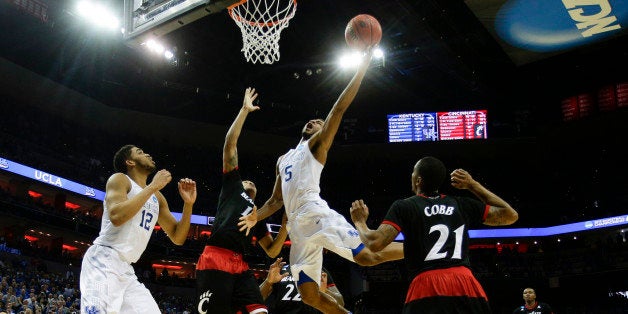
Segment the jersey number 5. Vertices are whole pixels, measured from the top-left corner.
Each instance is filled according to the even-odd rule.
[[[427,255],[425,261],[447,258],[448,252],[440,252],[442,248],[448,240],[449,236],[449,227],[443,224],[438,224],[431,227],[429,233],[438,232],[440,236],[434,245]],[[455,236],[455,243],[453,255],[450,257],[453,259],[461,259],[462,245],[464,230],[465,226],[464,224],[458,228],[454,230]]]
[[[284,170],[285,178],[284,177],[285,182],[287,182],[291,180],[292,176],[292,171],[290,170],[292,167],[292,165],[288,165]]]

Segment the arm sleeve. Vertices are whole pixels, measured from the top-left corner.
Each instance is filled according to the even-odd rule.
[[[402,207],[403,209],[403,204],[401,200],[397,200],[392,204],[383,221],[382,220],[382,224],[388,224],[394,227],[397,231],[402,232],[403,226],[403,214]]]
[[[472,228],[478,227],[482,226],[482,224],[486,216],[487,205],[480,201],[476,199],[465,197],[457,197],[458,202],[465,216],[465,218],[471,227]]]
[[[239,195],[240,190],[244,190],[238,168],[236,168],[231,171],[224,173],[222,179],[222,186],[221,191],[220,198],[224,200],[231,195],[237,192]]]

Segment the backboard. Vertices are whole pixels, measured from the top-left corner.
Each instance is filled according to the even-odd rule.
[[[236,0],[128,0],[124,0],[124,38],[132,45],[138,45],[144,42],[149,38],[159,37],[186,25],[207,15],[220,12],[229,6],[237,2]]]

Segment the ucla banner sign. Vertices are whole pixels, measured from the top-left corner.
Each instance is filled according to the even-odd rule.
[[[622,0],[465,0],[466,4],[501,45],[505,51],[516,64],[523,64],[575,48],[625,34],[628,27],[628,1]]]
[[[99,190],[49,173],[44,171],[40,170],[0,157],[0,170],[10,172],[32,179],[70,191],[75,193],[102,201],[104,198],[104,192]]]

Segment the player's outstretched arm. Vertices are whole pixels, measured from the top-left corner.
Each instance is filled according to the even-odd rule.
[[[350,211],[351,217],[358,231],[360,238],[364,245],[372,251],[377,252],[381,251],[385,248],[395,239],[399,232],[393,227],[387,224],[381,224],[376,231],[369,228],[366,223],[369,213],[369,209],[363,200],[357,200],[352,203]]]
[[[278,256],[282,249],[285,241],[288,235],[287,228],[286,230],[287,216],[285,212],[284,212],[281,226],[277,234],[273,240],[272,236],[269,233],[264,237],[259,240],[258,239],[258,243],[266,253],[269,257],[274,258]]]
[[[188,178],[184,178],[178,181],[178,187],[179,193],[184,203],[181,220],[177,221],[169,209],[168,204],[164,196],[159,192],[157,195],[160,205],[158,223],[174,244],[182,246],[187,238],[190,227],[193,204],[195,203],[197,196],[196,182]]]
[[[256,93],[254,88],[246,88],[242,107],[229,129],[226,136],[223,151],[223,170],[225,173],[233,170],[238,166],[237,143],[239,137],[244,123],[249,113],[260,109],[259,107],[253,105],[253,101],[257,98],[258,94]]]
[[[282,274],[281,270],[286,263],[282,261],[284,258],[278,258],[270,265],[266,279],[259,286],[261,294],[264,300],[272,293],[272,287],[273,285],[289,275],[288,271]]]
[[[115,227],[119,226],[125,223],[138,213],[149,198],[160,190],[171,181],[171,174],[167,170],[162,169],[155,174],[150,184],[146,186],[143,190],[133,197],[129,199],[127,195],[131,188],[131,184],[127,176],[121,173],[116,173],[109,178],[106,185],[106,191],[105,202],[107,203],[110,220]]]
[[[488,205],[490,205],[489,212],[484,222],[485,225],[496,226],[508,225],[512,224],[518,220],[518,213],[508,203],[475,180],[472,177],[468,172],[462,169],[456,169],[451,174],[451,183],[453,187],[460,189],[467,189],[471,192],[483,202]]]
[[[321,130],[313,135],[309,143],[309,147],[315,158],[320,162],[324,164],[326,161],[326,156],[331,146],[345,112],[355,98],[365,75],[371,60],[373,50],[369,47],[356,73],[343,91],[330,111]]]

